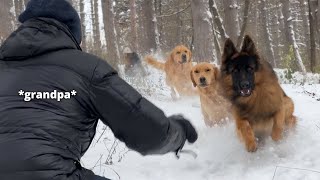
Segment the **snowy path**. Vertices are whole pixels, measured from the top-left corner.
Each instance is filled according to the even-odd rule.
[[[190,149],[196,152],[199,156],[195,159],[187,154],[182,154],[179,160],[172,154],[161,156],[149,156],[143,157],[132,151],[127,151],[122,143],[115,143],[109,129],[97,142],[102,130],[103,126],[99,126],[97,134],[93,144],[82,160],[83,165],[87,168],[93,168],[95,173],[114,179],[130,180],[134,179],[141,180],[257,180],[320,180],[320,102],[305,93],[301,93],[304,89],[301,87],[289,85],[283,86],[289,96],[293,98],[296,108],[295,114],[298,118],[298,125],[295,133],[290,134],[285,139],[278,143],[273,142],[269,137],[263,145],[260,145],[257,153],[247,153],[244,147],[236,137],[234,123],[230,123],[222,127],[206,128],[203,121],[197,98],[172,102],[166,98],[150,100],[164,110],[167,115],[178,113],[183,113],[186,117],[190,119],[197,129],[199,134],[199,140],[192,146],[186,144],[185,149]],[[115,151],[112,157],[113,165],[104,165],[107,159],[109,154],[108,150],[112,145],[116,145]],[[319,95],[320,93],[320,85],[313,85],[307,88]]]

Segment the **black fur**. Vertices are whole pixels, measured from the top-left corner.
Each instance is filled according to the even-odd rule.
[[[225,70],[227,74],[231,74],[232,76],[233,84],[233,88],[236,93],[236,97],[243,96],[240,92],[247,89],[251,91],[253,91],[255,87],[254,78],[254,73],[258,70],[259,66],[258,59],[254,56],[242,55],[238,55],[240,56],[233,58],[235,59],[228,59],[226,62]]]

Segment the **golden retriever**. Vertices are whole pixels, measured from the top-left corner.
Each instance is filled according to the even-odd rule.
[[[225,98],[221,95],[220,91],[220,87],[218,81],[219,74],[219,69],[215,65],[207,63],[201,63],[194,66],[191,71],[190,74],[193,85],[198,88],[198,91],[200,95],[201,107],[204,118],[205,124],[210,127],[216,124],[221,124],[224,119],[231,117],[231,112],[229,112],[231,106]]]
[[[178,98],[178,96],[190,96],[195,95],[197,94],[190,81],[190,74],[189,74],[193,65],[192,64],[192,54],[190,50],[186,47],[182,45],[178,45],[180,46],[177,46],[172,50],[170,55],[164,63],[158,61],[151,56],[150,55],[145,57],[145,61],[152,66],[157,69],[165,71],[166,75],[166,82],[169,87],[171,87],[171,95],[174,100]]]

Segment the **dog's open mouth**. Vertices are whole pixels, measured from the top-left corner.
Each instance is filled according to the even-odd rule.
[[[240,95],[244,97],[247,97],[251,95],[252,94],[252,90],[250,89],[243,89],[241,90],[240,91]]]
[[[200,83],[198,86],[202,88],[204,88],[208,86],[208,84],[206,83]]]

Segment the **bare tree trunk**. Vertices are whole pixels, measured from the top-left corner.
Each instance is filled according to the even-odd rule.
[[[227,38],[228,36],[226,33],[223,23],[223,21],[218,11],[217,4],[216,6],[215,0],[209,0],[209,7],[210,11],[213,16],[215,24],[216,25],[219,32],[219,34],[221,38],[221,39],[224,43]]]
[[[315,25],[315,10],[313,10],[311,9],[315,7],[312,7],[311,0],[308,0],[309,10],[308,14],[310,27],[309,29],[310,31],[310,68],[312,73],[315,73],[316,61],[316,43],[315,36],[316,32]]]
[[[22,12],[24,9],[24,1],[22,0],[14,0],[15,2],[14,1],[15,5],[15,12],[18,17]]]
[[[137,30],[136,15],[137,17],[136,10],[136,0],[130,0],[130,35],[131,33],[130,38],[131,36],[130,43],[130,47],[135,53],[137,50]]]
[[[107,44],[107,61],[111,66],[117,70],[118,70],[118,66],[120,59],[120,55],[116,36],[117,38],[114,22],[113,0],[102,0],[103,17],[105,36],[107,37],[105,37]]]
[[[221,52],[221,48],[218,38],[217,34],[214,30],[213,34],[214,32],[214,44],[217,56],[217,60],[216,62],[219,66],[221,63],[222,54]]]
[[[239,39],[238,38],[240,29],[239,25],[238,16],[238,9],[237,0],[223,0],[224,7],[225,21],[225,28],[228,35],[234,43],[235,42]]]
[[[14,21],[13,23],[14,16],[10,10],[11,9],[13,8],[13,2],[10,0],[6,0],[2,2],[1,1],[0,12],[0,25],[1,23],[0,30],[0,46],[4,40],[11,34],[14,28]],[[7,18],[2,18],[5,17]]]
[[[317,13],[317,22],[318,28],[317,26],[318,32],[319,45],[320,47],[320,0],[318,0]]]
[[[261,14],[261,22],[263,34],[263,39],[266,41],[262,44],[264,44],[264,48],[263,54],[269,62],[273,67],[277,67],[276,62],[275,64],[274,52],[272,46],[272,42],[270,32],[268,25],[269,24],[267,20],[267,14],[268,14],[266,9],[267,9],[266,1],[265,0],[261,0],[259,6],[259,7]]]
[[[295,57],[296,60],[299,66],[299,67],[303,74],[306,74],[306,69],[304,65],[301,57],[299,52],[299,48],[296,41],[295,37],[295,33],[293,27],[292,20],[293,20],[291,15],[290,2],[287,0],[281,0],[282,4],[282,11],[284,16],[284,20],[286,25],[286,33],[290,43],[292,45]]]
[[[155,4],[155,0],[151,0],[153,1],[152,8],[153,9],[152,12],[153,17],[152,21],[154,26],[155,40],[156,46],[155,50],[160,51],[160,35],[158,27],[157,23],[158,24],[156,15],[155,6],[156,6]]]
[[[193,23],[194,39],[193,46],[194,44],[193,53],[193,57],[194,61],[198,62],[205,61],[210,62],[214,62],[216,58],[214,50],[214,41],[213,37],[214,35],[212,31],[212,16],[213,15],[209,14],[209,10],[208,3],[206,3],[206,0],[191,0],[192,18]]]
[[[242,39],[244,38],[244,34],[246,30],[248,19],[249,10],[250,4],[250,0],[245,0],[244,10],[243,21],[240,32],[240,36],[239,34],[236,47],[239,49],[241,45]]]
[[[85,22],[85,10],[84,8],[85,4],[85,0],[80,0],[80,13],[81,25],[82,37],[82,41],[81,46],[84,51],[88,50],[87,49],[87,38]]]
[[[101,40],[100,31],[99,14],[99,6],[98,1],[100,0],[94,0],[93,15],[93,30],[94,44],[95,54],[100,55],[101,53],[101,47],[102,49]]]
[[[156,50],[157,46],[156,41],[155,26],[154,24],[156,23],[154,18],[155,13],[154,12],[154,0],[142,0],[144,1],[140,1],[140,9],[139,16],[138,21],[139,19],[138,34],[139,48],[139,52],[143,54],[147,54],[152,52]]]
[[[303,21],[302,24],[304,28],[301,29],[302,32],[300,32],[304,37],[304,41],[306,45],[306,49],[305,47],[306,53],[306,58],[309,59],[311,58],[310,55],[310,37],[309,17],[309,13],[307,12],[309,8],[308,9],[308,4],[305,4],[306,0],[298,0],[300,1],[300,5],[302,20]]]

